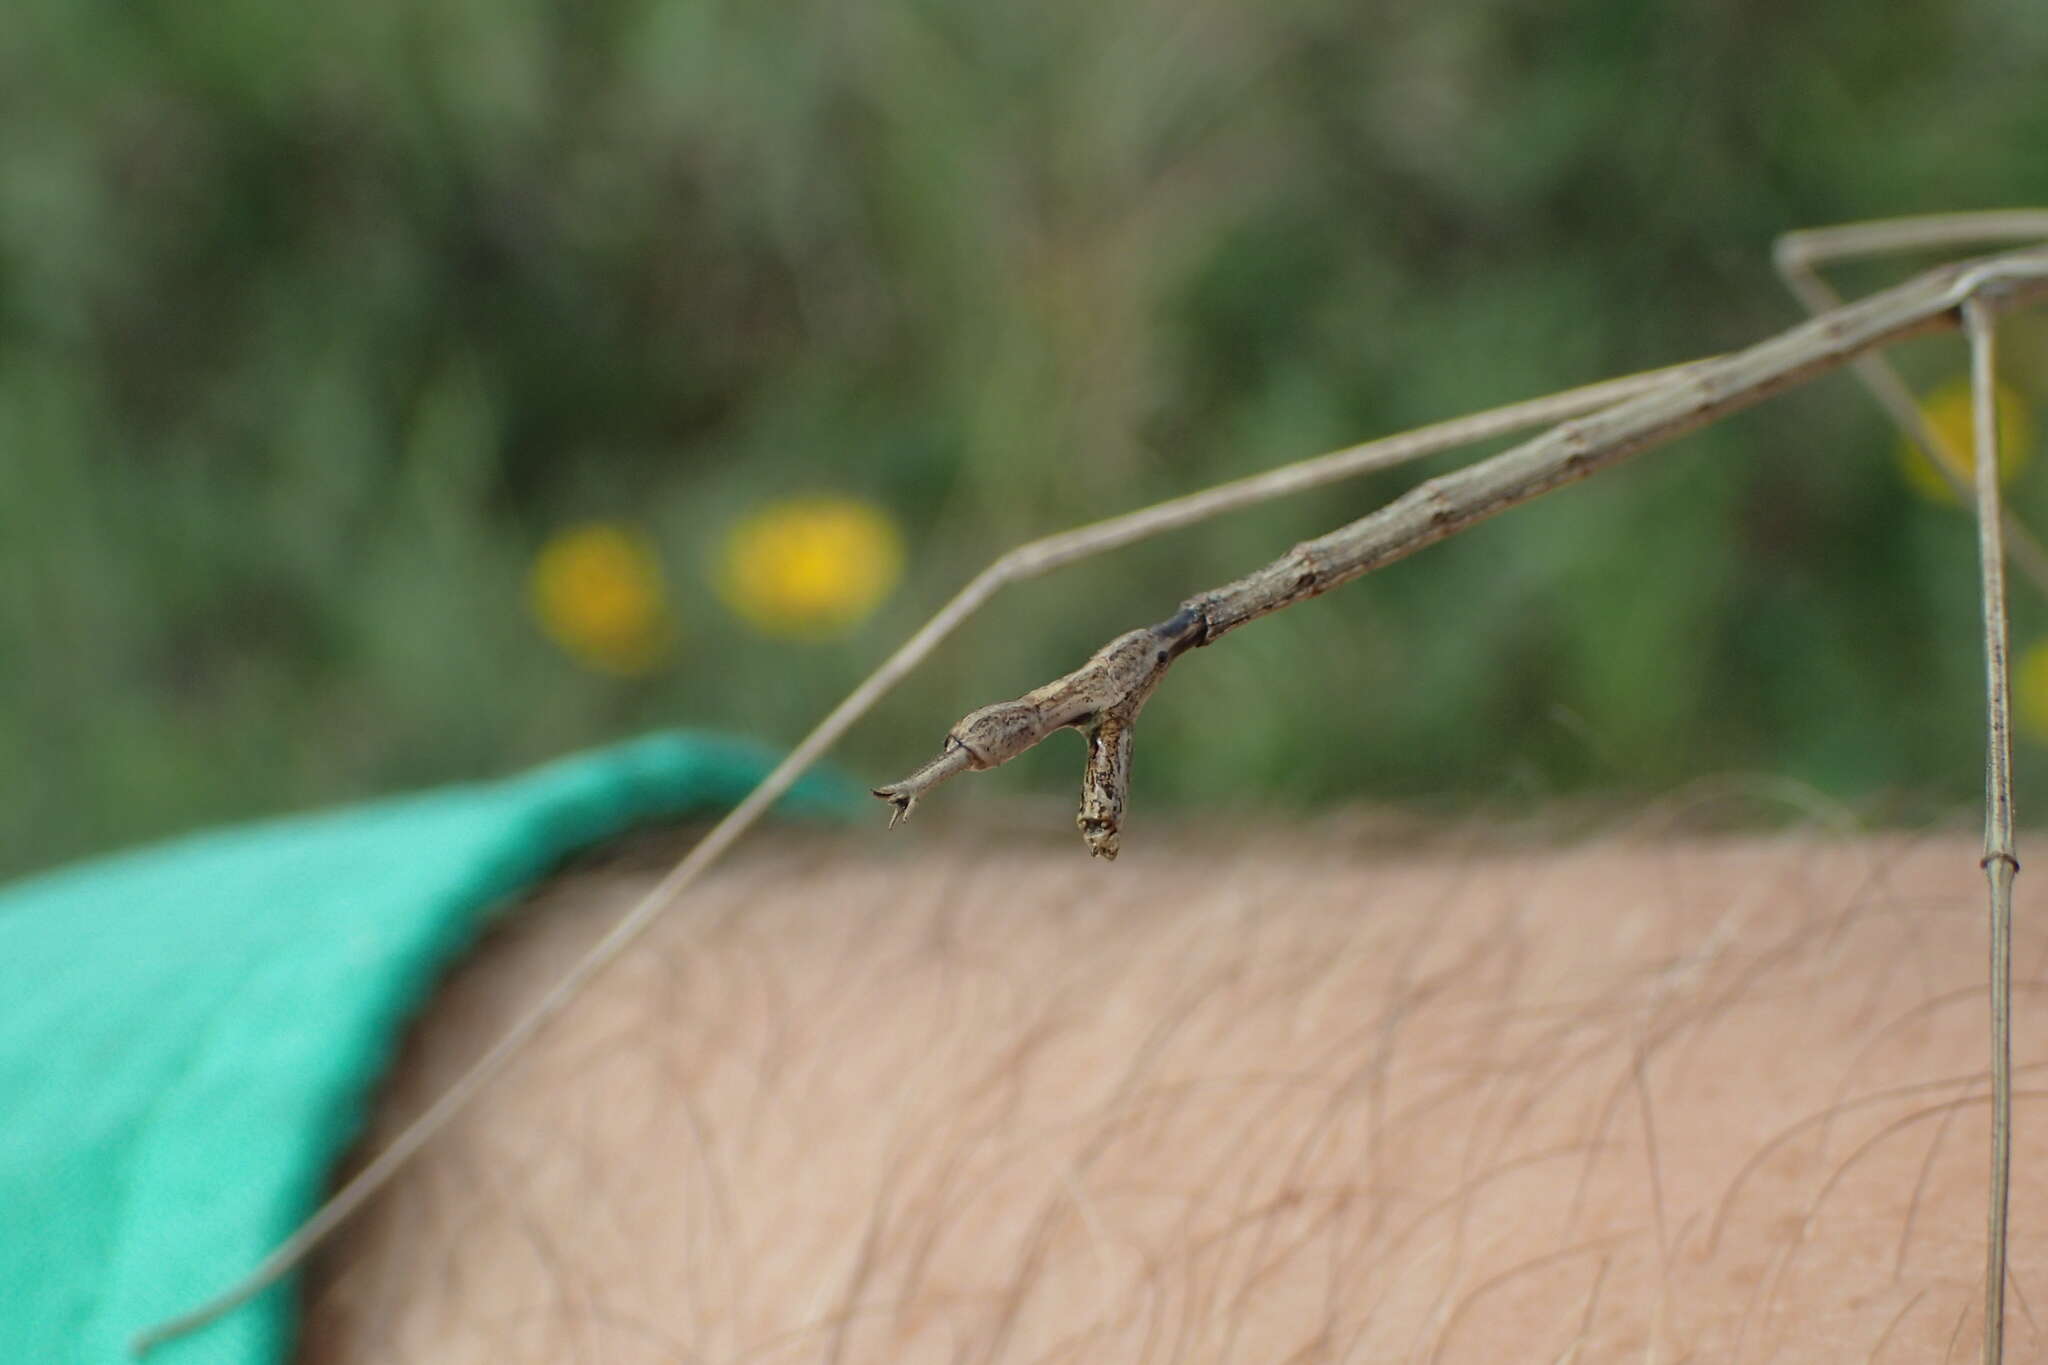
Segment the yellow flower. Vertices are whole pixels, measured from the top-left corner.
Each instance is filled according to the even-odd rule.
[[[658,665],[668,649],[670,629],[657,556],[645,537],[618,524],[593,522],[560,531],[545,544],[534,562],[529,584],[532,607],[545,631],[570,655],[595,670],[626,676],[645,674]]]
[[[774,502],[737,523],[725,538],[717,589],[729,608],[763,634],[794,639],[820,639],[845,632],[870,615],[897,585],[905,558],[900,534],[886,514],[869,504],[845,498],[821,497]]]
[[[2041,641],[2028,646],[2016,659],[2012,672],[2012,700],[2019,730],[2038,743],[2048,744],[2048,641]]]
[[[1974,469],[1974,450],[1970,384],[1966,377],[1950,381],[1921,400],[1921,413],[1930,426],[1959,457],[1967,478]],[[2001,383],[1995,389],[1999,433],[2001,483],[2008,484],[2021,472],[2033,454],[2035,436],[2030,408],[2024,396]],[[1953,505],[1960,501],[1947,481],[1911,440],[1901,439],[1897,454],[1909,485],[1928,499]]]

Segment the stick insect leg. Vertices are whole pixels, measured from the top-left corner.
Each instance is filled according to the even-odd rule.
[[[1993,1094],[1983,1361],[1997,1365],[2003,1360],[2003,1310],[2006,1275],[2011,1131],[2010,958],[2012,888],[2018,868],[2013,835],[2006,618],[1995,396],[1993,315],[1974,298],[1963,306],[1964,327],[1970,345],[1975,451],[1975,474],[1982,574],[1987,697],[1987,783],[1984,869],[1989,883],[1990,977]]]
[[[1996,243],[2048,241],[2048,210],[2024,209],[1911,217],[1796,231],[1780,237],[1773,246],[1773,263],[1782,281],[1811,315],[1840,307],[1844,299],[1819,273],[1822,266],[1834,262]],[[1855,360],[1853,370],[1868,392],[1965,505],[1974,499],[1971,474],[1961,455],[1928,421],[1894,364],[1875,351]],[[2038,590],[2048,596],[2048,550],[2014,515],[2004,513],[2008,557]]]
[[[2009,1205],[2011,1080],[2010,942],[2012,884],[2018,868],[2012,833],[2007,643],[2001,538],[2010,538],[2012,559],[2036,586],[2048,592],[2048,556],[2020,522],[2000,507],[1994,346],[1991,317],[1975,301],[1964,306],[1964,329],[1970,345],[1975,476],[1957,453],[1929,423],[1890,360],[1874,352],[1857,360],[1855,371],[1873,397],[1959,495],[1971,476],[1979,524],[1987,682],[1987,770],[1985,870],[1989,897],[1992,1123],[1982,1359],[1989,1365],[2002,1361]],[[2048,237],[2048,210],[2010,210],[1908,218],[1796,232],[1780,238],[1773,249],[1774,264],[1787,286],[1812,313],[1839,306],[1840,296],[1818,273],[1827,262],[1991,242],[2037,241]]]
[[[801,740],[783,761],[723,819],[435,1102],[258,1265],[215,1297],[138,1335],[133,1344],[136,1355],[201,1328],[272,1286],[292,1271],[379,1190],[558,1014],[616,959],[857,721],[1003,586],[1239,508],[1350,478],[1472,443],[1575,417],[1682,380],[1708,362],[1697,361],[1515,403],[1346,448],[1025,544],[1000,556],[970,582]],[[1127,737],[1109,745],[1109,754],[1127,753]],[[1100,797],[1106,808],[1118,794],[1107,788]],[[912,802],[906,799],[897,814],[907,814]],[[1121,770],[1111,763],[1104,777]]]

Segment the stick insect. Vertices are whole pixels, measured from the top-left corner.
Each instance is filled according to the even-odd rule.
[[[1136,719],[1175,661],[1255,619],[1326,592],[1535,497],[1585,478],[1814,377],[1848,365],[1953,488],[1974,502],[1979,530],[1987,709],[1985,870],[1989,900],[1992,1129],[1987,1229],[1983,1360],[2003,1360],[2010,1124],[2010,919],[2016,860],[2011,793],[2004,570],[2008,558],[2034,586],[2048,593],[2048,550],[2002,510],[1997,472],[1994,324],[2000,313],[2048,300],[2048,209],[1901,219],[1794,233],[1778,241],[1774,262],[1811,318],[1745,349],[1530,399],[1354,446],[1028,543],[1000,556],[955,595],[825,718],[446,1092],[255,1269],[213,1299],[138,1336],[137,1354],[208,1324],[283,1278],[373,1195],[742,836],[868,710],[1004,586],[1238,508],[1534,427],[1544,431],[1508,450],[1420,484],[1374,513],[1295,548],[1232,583],[1189,597],[1168,620],[1117,636],[1077,669],[1018,698],[972,711],[949,731],[938,755],[904,779],[875,789],[896,822],[951,776],[997,767],[1060,729],[1081,729],[1088,740],[1077,825],[1091,854],[1113,860],[1120,846]],[[1882,351],[1899,340],[1957,328],[1969,347],[1975,449],[1968,459],[1931,428]],[[1846,302],[1820,277],[1823,266],[1853,258],[2017,242],[2033,245],[1945,265],[1856,302]]]

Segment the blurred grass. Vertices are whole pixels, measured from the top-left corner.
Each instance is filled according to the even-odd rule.
[[[0,819],[0,873],[207,822],[491,772],[657,724],[718,725],[787,744],[990,554],[1008,543],[1374,434],[1751,340],[1792,320],[1763,253],[1786,227],[1905,213],[2048,202],[2048,7],[1995,0],[1650,7],[1624,0],[1356,8],[1317,0],[1055,0],[1023,11],[965,1],[368,0],[344,7],[13,2],[0,42],[0,762],[16,781]],[[1973,554],[1967,517],[1916,498],[1899,476],[1883,420],[1838,378],[1520,513],[1193,657],[1148,711],[1138,757],[1139,802],[1463,798],[1647,790],[1704,772],[1764,768],[1854,799],[1966,800],[1980,783]],[[920,762],[959,712],[1064,672],[1102,640],[1400,491],[1405,474],[1247,514],[1014,591],[853,739],[842,761],[880,779]],[[771,498],[857,496],[888,511],[910,544],[906,584],[855,632],[823,644],[757,636],[711,595],[726,530]],[[553,531],[590,519],[628,524],[661,545],[676,640],[665,669],[629,680],[585,669],[549,642],[525,607],[529,565]],[[2005,379],[2037,408],[2048,401],[2048,324],[2012,326]],[[1930,341],[1900,357],[1924,388],[1961,369],[1957,345]],[[1008,781],[1070,786],[1070,746]],[[2012,494],[2021,512],[2048,523],[2040,460]],[[2019,643],[2048,630],[2040,603],[2020,602]]]

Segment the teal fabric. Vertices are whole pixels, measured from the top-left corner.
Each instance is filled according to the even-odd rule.
[[[195,837],[42,876],[0,891],[0,1360],[48,1365],[114,1365],[137,1330],[198,1302],[252,1266],[317,1204],[331,1167],[353,1136],[403,1025],[494,909],[569,853],[651,819],[729,807],[765,772],[773,755],[726,739],[670,733],[552,764],[518,777]],[[291,1347],[296,1309],[291,1287],[281,1286],[196,1335],[151,1353],[159,1365],[276,1365]],[[823,778],[794,790],[784,808],[844,809],[852,797]]]

